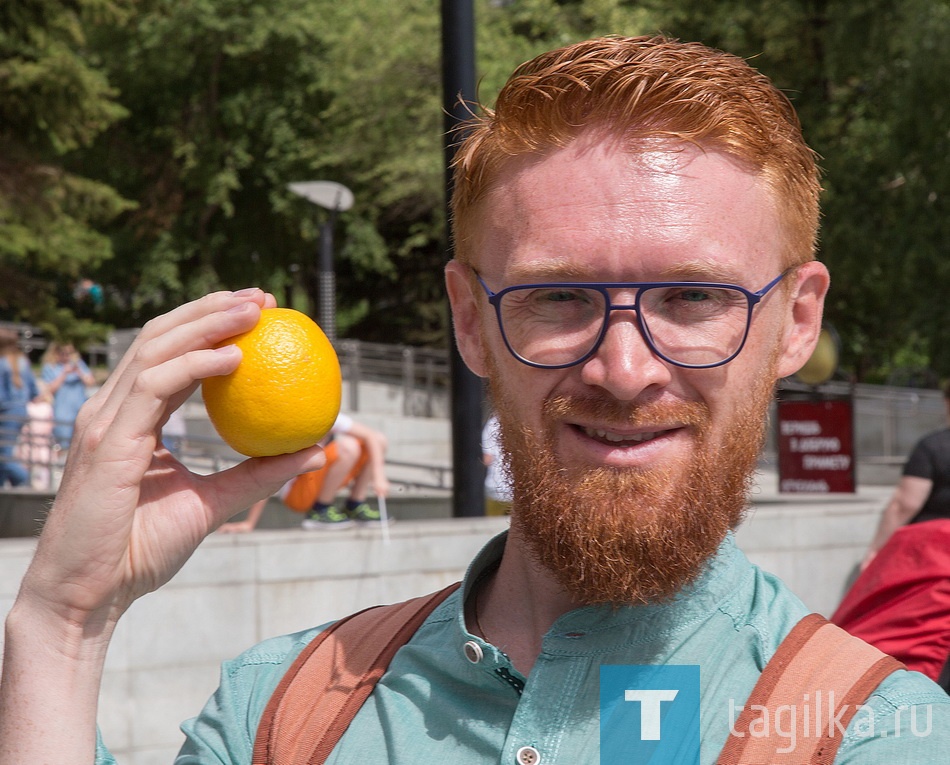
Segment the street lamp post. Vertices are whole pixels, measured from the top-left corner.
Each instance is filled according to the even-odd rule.
[[[319,281],[319,317],[318,322],[332,344],[336,339],[335,273],[333,263],[333,230],[337,214],[350,209],[355,201],[352,192],[341,184],[330,181],[291,182],[288,187],[291,192],[306,199],[312,203],[329,211],[327,218],[321,225],[318,267]]]
[[[461,357],[451,332],[449,338],[452,382],[451,397],[453,461],[453,515],[465,517],[484,515],[484,469],[480,439],[482,427],[482,381],[468,369]],[[452,166],[455,153],[458,127],[470,114],[470,106],[476,99],[474,15],[474,0],[441,0],[442,29],[443,95],[446,204],[446,220],[450,220],[449,201],[452,191]],[[450,238],[447,243],[448,257],[453,257],[453,246]]]

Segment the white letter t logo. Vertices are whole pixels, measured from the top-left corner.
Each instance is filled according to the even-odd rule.
[[[660,740],[661,702],[674,700],[677,695],[678,690],[625,690],[625,701],[636,701],[641,703],[641,740]]]

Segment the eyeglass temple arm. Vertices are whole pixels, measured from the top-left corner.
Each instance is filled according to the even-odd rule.
[[[778,284],[782,281],[782,279],[793,269],[789,268],[781,273],[764,287],[758,291],[751,294],[756,298],[754,303],[758,303],[762,298]]]

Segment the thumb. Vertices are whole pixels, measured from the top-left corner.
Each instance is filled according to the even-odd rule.
[[[294,453],[269,457],[250,458],[228,469],[207,477],[213,488],[210,495],[216,498],[210,509],[215,528],[241,510],[260,500],[273,495],[288,481],[300,474],[320,469],[327,463],[323,447],[313,446]]]

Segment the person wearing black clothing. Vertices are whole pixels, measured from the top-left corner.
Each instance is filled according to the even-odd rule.
[[[883,513],[877,530],[862,564],[863,571],[895,531],[905,524],[950,518],[950,426],[923,437],[915,446],[903,469],[903,474],[895,492]],[[950,423],[950,382],[944,388],[948,419]]]

